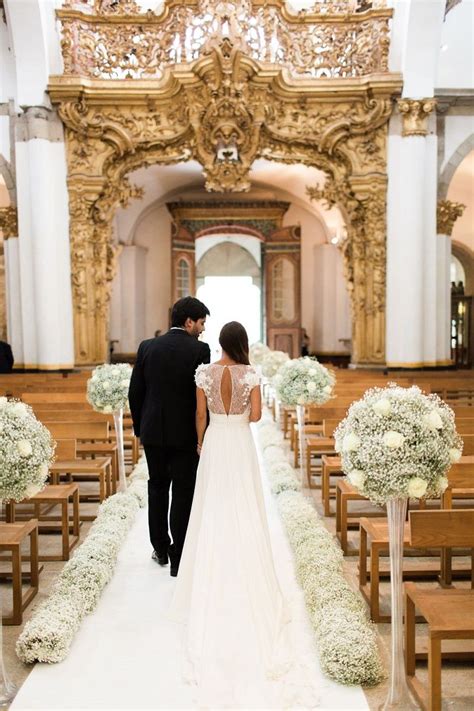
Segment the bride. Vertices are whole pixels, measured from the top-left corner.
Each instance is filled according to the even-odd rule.
[[[195,494],[170,616],[185,624],[185,642],[188,680],[196,686],[198,708],[282,708],[285,704],[281,697],[282,689],[275,681],[285,676],[290,666],[290,653],[286,631],[289,617],[275,572],[256,451],[249,423],[261,418],[261,399],[258,374],[249,363],[248,334],[239,322],[230,322],[223,327],[219,338],[223,357],[215,363],[199,366],[196,372],[197,398],[196,422],[200,457]],[[211,416],[207,429],[207,408]]]

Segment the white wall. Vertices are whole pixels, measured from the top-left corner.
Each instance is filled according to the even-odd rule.
[[[348,348],[347,340],[351,339],[351,322],[348,296],[343,271],[343,258],[339,249],[331,244],[324,243],[313,246],[313,295],[314,317],[314,348],[316,352],[327,353],[348,353]]]

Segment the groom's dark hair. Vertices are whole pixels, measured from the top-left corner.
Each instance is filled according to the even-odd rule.
[[[221,330],[219,337],[219,342],[222,348],[229,357],[237,363],[242,364],[249,365],[249,345],[247,332],[243,325],[236,321],[232,321],[224,325]]]
[[[188,296],[178,300],[174,305],[172,309],[171,322],[172,327],[183,327],[188,317],[190,318],[193,322],[210,315],[209,309],[201,301],[196,298]]]

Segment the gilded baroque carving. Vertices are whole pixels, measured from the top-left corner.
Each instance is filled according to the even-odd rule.
[[[384,362],[385,210],[386,132],[394,97],[399,94],[402,79],[396,74],[362,78],[353,67],[343,76],[356,78],[345,82],[342,90],[337,79],[325,82],[296,81],[278,66],[280,59],[264,65],[267,49],[259,55],[244,22],[265,16],[266,27],[280,28],[273,21],[278,15],[296,45],[295,24],[303,37],[312,25],[311,15],[291,19],[278,0],[244,2],[236,14],[235,3],[212,3],[215,21],[205,47],[198,42],[191,53],[192,64],[176,64],[171,70],[164,68],[162,81],[118,82],[90,78],[89,45],[82,45],[74,60],[83,77],[53,77],[49,92],[66,126],[71,218],[71,240],[77,361],[81,363],[97,362],[106,358],[107,316],[111,283],[118,254],[112,242],[112,218],[116,207],[141,194],[129,185],[126,177],[132,170],[154,164],[168,165],[193,159],[201,163],[208,191],[239,192],[250,188],[249,170],[256,158],[315,166],[329,174],[324,196],[343,209],[348,225],[348,236],[343,249],[354,314],[353,358],[359,362]],[[185,17],[197,4],[169,2],[162,16],[140,16],[144,38],[149,29],[164,31],[168,20]],[[101,33],[113,27],[129,42],[138,26],[134,13],[108,19],[105,5],[100,16]],[[66,37],[72,23],[81,20],[90,28],[93,17],[70,10],[59,11]],[[350,21],[377,23],[381,16],[368,11]],[[164,34],[156,46],[155,67],[162,66],[158,57],[166,45]],[[244,28],[239,39],[230,39],[239,24]],[[104,35],[105,48],[119,51]],[[320,16],[317,22],[327,29],[326,18]],[[343,26],[346,20],[338,16],[336,25]],[[201,0],[199,8],[206,8],[208,0]],[[290,56],[291,71],[298,73]],[[185,26],[177,23],[175,35]],[[92,0],[88,7],[98,10]],[[310,62],[309,54],[301,61]]]
[[[0,230],[2,231],[4,240],[9,238],[18,236],[18,219],[17,210],[15,206],[0,207]]]
[[[227,33],[234,41],[238,36],[244,45],[248,56],[256,60],[287,66],[295,76],[311,76],[315,78],[349,78],[388,71],[389,25],[391,10],[377,8],[361,13],[344,2],[320,3],[310,12],[290,14],[281,0],[241,0],[237,2],[217,2],[213,0],[189,0],[185,3],[169,0],[161,13],[138,14],[139,10],[135,2],[115,3],[110,0],[85,2],[70,2],[58,14],[62,23],[62,50],[66,74],[117,79],[162,78],[167,68],[175,64],[192,62],[203,56],[207,50],[209,37],[216,34],[222,38]],[[90,9],[87,14],[77,12],[81,7]]]
[[[440,200],[437,205],[437,234],[451,236],[454,225],[459,216],[461,217],[466,207],[464,204],[447,200]]]
[[[402,117],[402,136],[425,136],[428,132],[428,116],[436,107],[436,99],[399,99],[397,103]]]

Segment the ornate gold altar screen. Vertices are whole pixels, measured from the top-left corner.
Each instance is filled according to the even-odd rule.
[[[308,187],[309,195],[339,206],[347,223],[347,237],[343,249],[353,316],[353,360],[357,363],[379,364],[385,361],[386,171],[386,136],[394,98],[400,93],[401,77],[388,72],[388,23],[392,11],[381,8],[358,13],[356,0],[316,2],[314,10],[290,16],[281,0],[222,2],[215,0],[168,0],[162,14],[142,13],[134,0],[67,0],[65,8],[56,12],[61,23],[64,75],[50,77],[49,93],[66,127],[76,358],[77,364],[96,363],[106,359],[110,289],[115,270],[116,250],[112,242],[112,220],[115,208],[140,195],[127,181],[129,171],[154,164],[168,165],[193,159],[201,163],[208,191],[243,192],[250,188],[249,169],[256,158],[314,166],[326,172],[325,185]],[[273,277],[281,278],[277,267]]]

